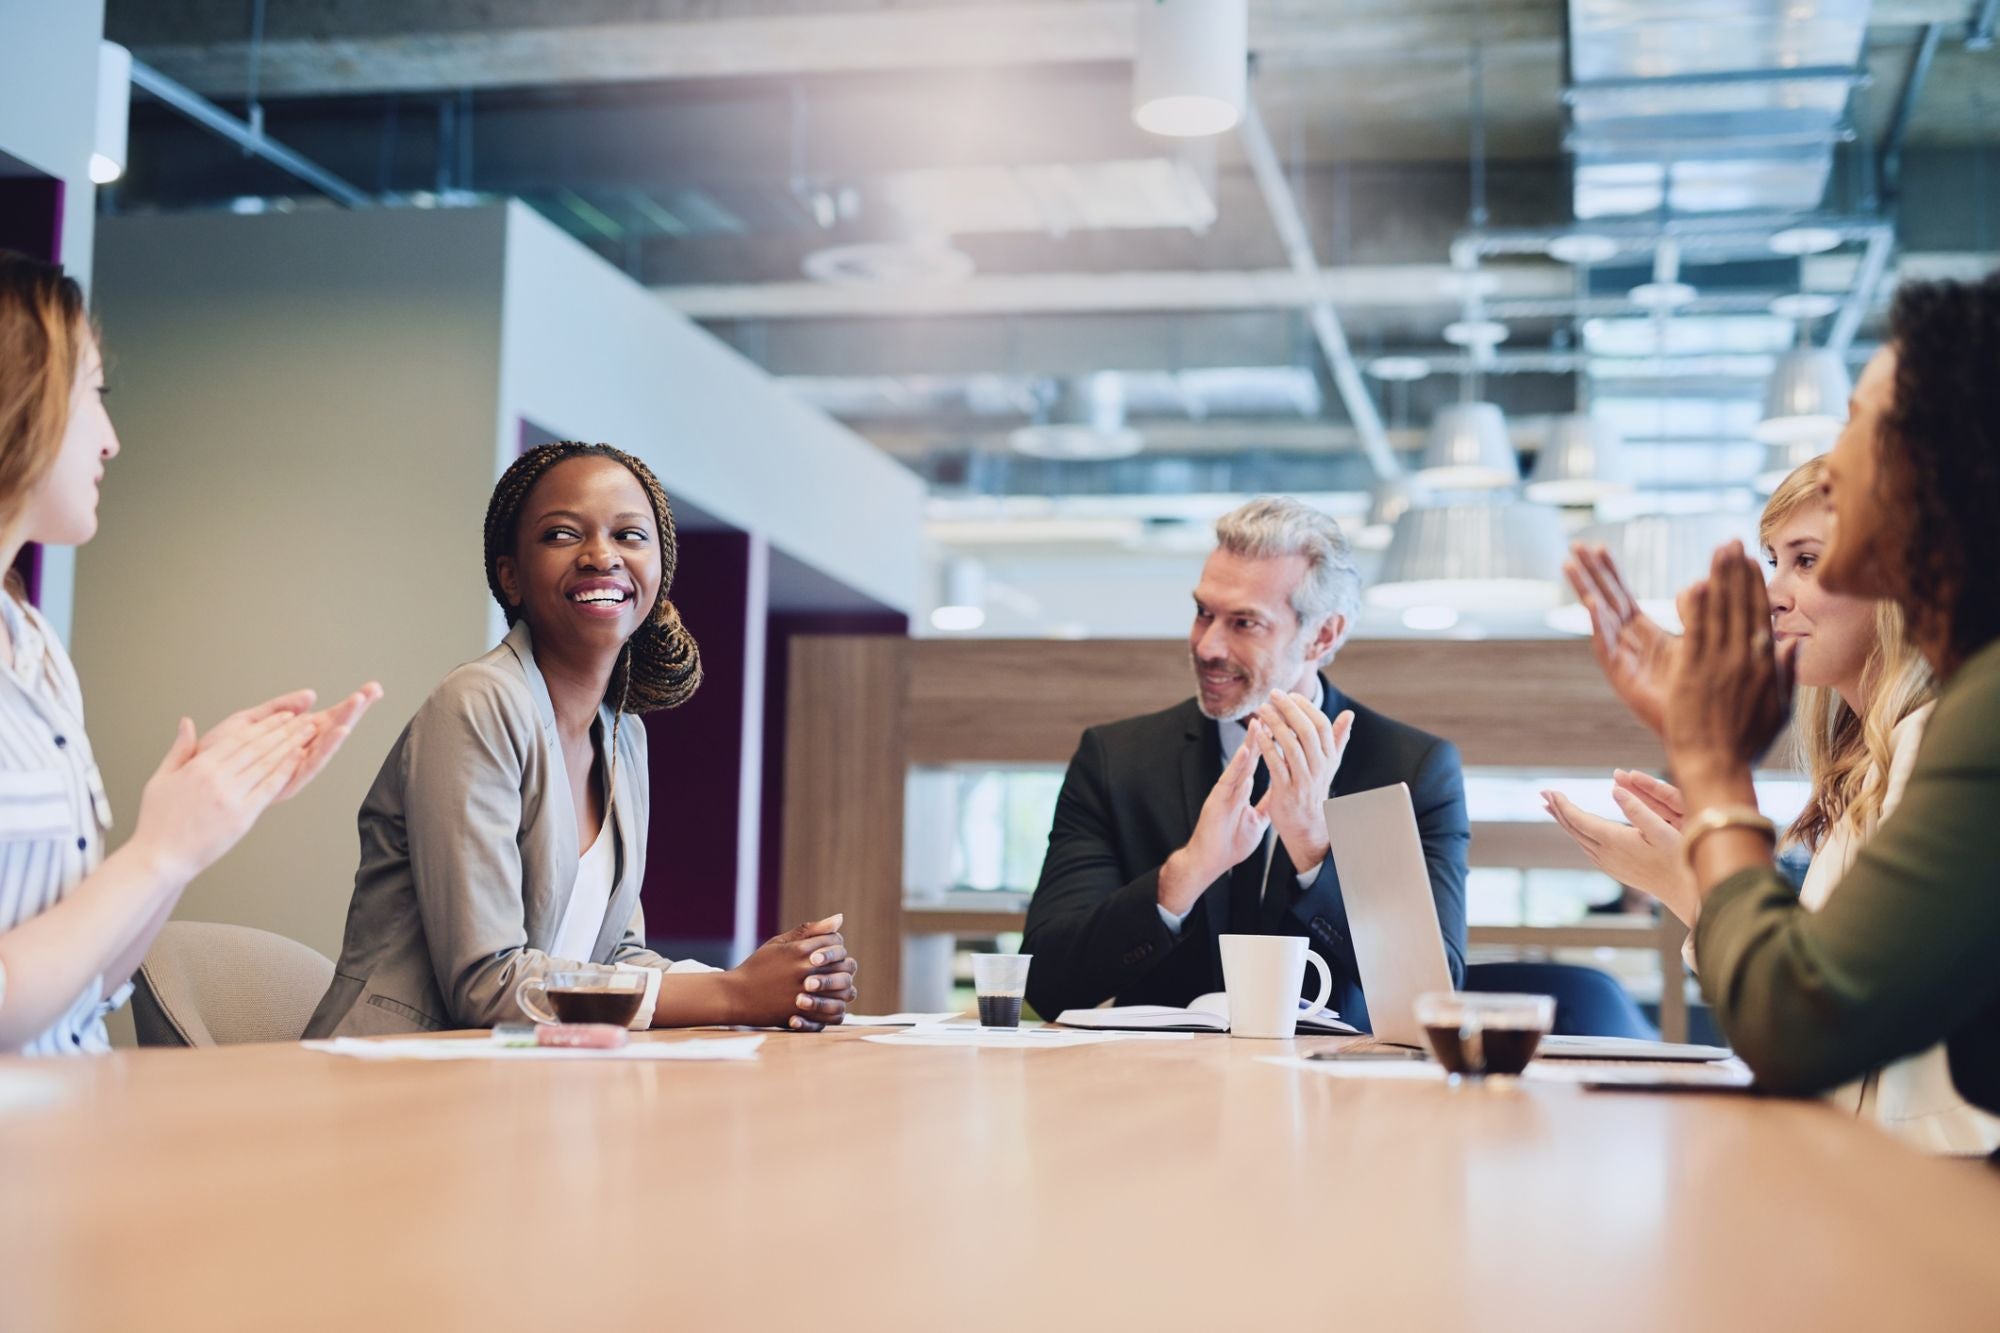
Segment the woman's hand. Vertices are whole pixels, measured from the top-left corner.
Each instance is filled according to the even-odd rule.
[[[1693,879],[1683,857],[1678,829],[1626,789],[1614,786],[1613,798],[1631,822],[1625,825],[1586,812],[1559,792],[1542,792],[1549,813],[1599,870],[1619,882],[1654,897],[1685,923],[1690,923],[1699,903]]]
[[[276,800],[288,800],[315,778],[344,742],[362,715],[384,695],[379,683],[371,681],[333,707],[308,715],[317,695],[311,689],[303,689],[278,696],[252,708],[233,714],[202,738],[197,747],[197,754],[208,749],[219,739],[231,734],[233,730],[281,713],[294,716],[309,716],[314,728],[308,752]]]
[[[1635,797],[1676,832],[1684,826],[1686,815],[1685,801],[1679,788],[1642,771],[1630,770],[1615,770],[1613,776],[1615,801],[1620,791]],[[1619,801],[1622,810],[1625,802]]]
[[[278,708],[253,719],[251,711],[234,715],[211,731],[198,745],[192,720],[183,717],[174,744],[142,792],[137,824],[129,845],[148,857],[166,878],[184,884],[234,846],[291,781],[308,753],[315,729],[313,718]]]
[[[1640,610],[1605,546],[1576,543],[1564,565],[1564,573],[1591,620],[1593,654],[1612,689],[1640,721],[1657,734],[1663,731],[1668,673],[1677,638]]]
[[[1789,718],[1796,640],[1774,651],[1769,603],[1760,569],[1746,557],[1741,542],[1731,542],[1715,551],[1709,579],[1685,590],[1679,599],[1686,639],[1676,654],[1668,685],[1665,741],[1672,769],[1681,784],[1690,810],[1745,798],[1751,768],[1778,736]]]
[[[737,992],[738,1022],[755,1026],[788,1026],[796,1030],[815,1031],[842,1021],[857,993],[854,979],[857,965],[848,954],[839,930],[845,915],[838,914],[822,921],[804,924],[767,942],[728,974]]]

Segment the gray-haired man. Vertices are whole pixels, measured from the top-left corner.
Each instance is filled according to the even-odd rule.
[[[1087,729],[1065,776],[1038,889],[1030,903],[1023,950],[1035,954],[1027,998],[1043,1016],[1106,1001],[1179,1005],[1223,987],[1217,938],[1224,933],[1305,934],[1333,968],[1336,1007],[1349,1022],[1369,1026],[1322,808],[1325,797],[1404,782],[1411,791],[1448,958],[1456,981],[1463,976],[1465,945],[1464,885],[1469,834],[1459,758],[1452,743],[1396,722],[1341,694],[1321,672],[1345,640],[1359,609],[1360,587],[1347,542],[1332,518],[1292,499],[1268,497],[1251,501],[1217,521],[1218,544],[1196,585],[1189,651],[1198,695],[1168,710]]]

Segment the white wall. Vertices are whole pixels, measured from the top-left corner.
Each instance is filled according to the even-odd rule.
[[[503,214],[484,212],[327,212],[106,219],[99,233],[98,296],[115,385],[111,406],[124,450],[107,468],[99,536],[79,553],[74,653],[88,702],[88,725],[124,837],[136,816],[138,795],[184,711],[206,726],[230,710],[304,684],[330,696],[377,677],[388,693],[315,786],[265,818],[241,846],[192,885],[179,915],[262,926],[336,954],[357,858],[355,812],[385,753],[414,709],[448,670],[489,647],[480,535],[490,482],[498,383]]]
[[[103,34],[103,0],[0,0],[0,151],[66,183],[62,251],[66,271],[90,289],[95,220],[95,188],[87,172],[95,131],[98,48]],[[67,547],[44,551],[41,604],[59,633],[68,637],[72,610],[74,559]]]
[[[706,333],[523,205],[509,205],[503,394],[499,447],[511,456],[516,417],[523,416],[566,436],[610,443],[644,458],[670,492],[899,611],[913,611],[918,600],[924,485],[915,475],[845,428],[781,390],[760,368]]]

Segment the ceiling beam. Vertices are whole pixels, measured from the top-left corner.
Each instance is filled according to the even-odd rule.
[[[896,70],[1119,62],[1132,58],[1132,0],[750,0],[722,19],[713,0],[568,0],[560,7],[535,0],[301,0],[271,13],[262,50],[261,92],[268,97],[546,85],[797,76]],[[1476,38],[1490,60],[1547,55],[1561,46],[1562,6],[1552,0],[1347,0],[1336,17],[1324,0],[1252,0],[1251,47],[1267,66],[1371,63],[1389,56],[1404,64],[1422,54],[1457,61]],[[118,0],[108,11],[106,32],[170,75],[212,96],[240,96],[248,85],[247,7],[239,0],[190,0],[167,6],[152,0]]]
[[[897,287],[825,284],[811,281],[655,288],[662,300],[690,317],[701,320],[875,317],[1303,309],[1324,295],[1340,308],[1458,307],[1448,264],[1346,266],[1324,270],[1318,289],[1302,282],[1292,270],[1089,272],[1030,274],[984,274],[946,285]],[[1487,299],[1560,299],[1574,294],[1574,277],[1568,269],[1548,264],[1491,265],[1487,270],[1497,285]]]

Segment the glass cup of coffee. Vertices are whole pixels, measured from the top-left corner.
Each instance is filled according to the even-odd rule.
[[[1532,1058],[1542,1037],[1552,1030],[1555,1000],[1545,995],[1469,992],[1429,992],[1417,998],[1415,1014],[1439,1063],[1451,1074],[1453,1082],[1521,1074]]]
[[[1033,955],[974,954],[973,971],[981,1026],[989,1028],[1018,1028],[1028,972]]]
[[[516,989],[516,1003],[537,1024],[604,1024],[627,1028],[637,1015],[646,991],[646,978],[642,971],[562,971],[524,979]]]

